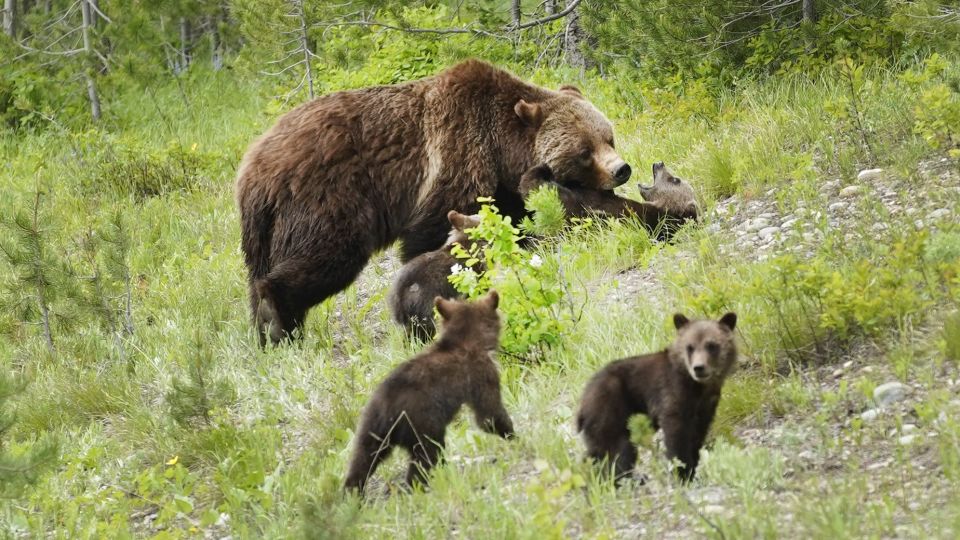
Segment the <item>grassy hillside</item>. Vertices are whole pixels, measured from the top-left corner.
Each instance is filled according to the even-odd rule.
[[[374,259],[354,286],[311,312],[302,344],[259,351],[250,328],[232,178],[246,145],[292,105],[268,97],[272,90],[228,73],[196,70],[179,83],[129,89],[117,97],[103,126],[80,129],[56,124],[0,137],[3,231],[0,270],[0,369],[21,376],[27,386],[12,398],[17,420],[3,436],[4,448],[14,457],[55,441],[58,454],[38,468],[37,483],[10,493],[0,523],[11,536],[98,537],[430,537],[506,538],[615,537],[953,537],[960,532],[960,233],[960,178],[956,151],[960,98],[949,83],[960,77],[958,60],[940,57],[912,66],[873,70],[842,64],[816,77],[784,76],[740,84],[715,96],[692,83],[674,91],[638,85],[627,77],[577,77],[573,72],[515,67],[519,75],[549,86],[572,81],[615,122],[620,152],[641,172],[660,159],[695,186],[707,211],[703,224],[686,229],[672,246],[654,243],[642,228],[630,222],[594,222],[565,230],[535,247],[547,267],[562,270],[566,299],[582,311],[554,347],[531,359],[500,356],[505,398],[520,437],[508,443],[480,432],[465,413],[449,429],[447,465],[435,471],[429,492],[400,492],[405,462],[401,452],[381,468],[364,503],[340,493],[356,419],[370,392],[392,367],[418,351],[389,319],[384,294],[399,265],[390,250]],[[638,466],[648,479],[617,489],[597,479],[584,460],[572,417],[589,375],[611,359],[661,348],[671,339],[670,314],[716,316],[727,309],[740,313],[741,368],[728,384],[701,471],[693,485],[681,487],[668,474],[659,438],[635,429],[645,447]],[[903,397],[879,409],[875,388],[893,380],[906,385]],[[876,167],[885,172],[858,180],[858,171]],[[635,198],[636,179],[620,190]]]

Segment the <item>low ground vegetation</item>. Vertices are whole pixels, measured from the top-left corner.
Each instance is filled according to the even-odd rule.
[[[253,86],[227,73],[193,69],[183,81],[119,93],[102,126],[53,124],[36,115],[27,126],[1,135],[0,369],[16,377],[0,379],[0,475],[9,504],[0,507],[0,525],[14,535],[80,537],[259,537],[263,536],[540,538],[581,537],[772,537],[955,536],[960,530],[960,171],[959,161],[960,61],[947,52],[886,64],[856,56],[725,85],[706,77],[671,86],[637,79],[625,71],[598,75],[507,60],[492,46],[479,50],[539,84],[575,82],[616,124],[619,150],[639,171],[663,159],[699,190],[703,223],[685,227],[671,244],[656,243],[640,223],[587,218],[562,227],[548,197],[534,203],[544,211],[538,222],[505,225],[489,206],[482,226],[494,264],[491,273],[458,273],[465,294],[479,297],[491,283],[501,293],[505,328],[500,367],[505,402],[519,437],[510,443],[482,435],[465,416],[448,427],[447,464],[434,471],[429,491],[402,494],[404,459],[390,459],[369,484],[364,505],[340,491],[358,416],[368,395],[391,369],[420,350],[390,319],[385,296],[399,264],[391,250],[377,257],[353,286],[312,311],[302,343],[259,351],[249,320],[232,180],[245,146],[291,104],[273,98],[275,81]],[[680,487],[662,456],[662,442],[639,422],[633,430],[646,480],[615,489],[587,464],[572,420],[583,386],[595,371],[613,359],[658,349],[670,341],[673,311],[712,317],[736,310],[742,362],[728,382],[695,482]],[[394,56],[375,57],[361,69],[331,72],[322,91],[421,76],[462,55],[459,46],[434,53],[428,66],[384,75]],[[515,236],[534,232],[542,238],[528,251],[516,249]],[[389,53],[406,55],[408,35]],[[620,194],[638,198],[633,181]]]

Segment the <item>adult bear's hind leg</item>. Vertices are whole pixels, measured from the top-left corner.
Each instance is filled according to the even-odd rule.
[[[361,272],[370,256],[367,239],[361,234],[355,232],[349,235],[343,234],[328,242],[320,241],[302,245],[301,253],[291,254],[273,266],[269,273],[254,284],[260,297],[259,305],[256,311],[256,322],[263,342],[268,338],[275,344],[285,338],[295,336],[295,330],[301,330],[308,310],[312,307],[349,286]],[[341,229],[330,233],[344,233]]]

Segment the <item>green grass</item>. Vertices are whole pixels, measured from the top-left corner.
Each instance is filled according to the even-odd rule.
[[[62,296],[52,308],[76,317],[52,323],[56,352],[48,353],[35,318],[0,310],[0,368],[24,374],[32,382],[17,401],[19,418],[10,435],[13,452],[48,434],[62,441],[59,463],[21,497],[0,509],[1,527],[26,536],[87,537],[233,535],[237,537],[428,537],[509,538],[681,536],[772,537],[952,536],[960,527],[960,410],[950,403],[948,381],[957,378],[956,250],[949,231],[926,244],[925,256],[889,256],[887,240],[827,241],[817,251],[827,274],[841,273],[809,327],[797,307],[811,297],[772,285],[782,268],[716,252],[716,245],[731,240],[703,227],[682,233],[674,246],[657,246],[637,224],[612,221],[565,233],[538,248],[544,259],[561,264],[583,318],[544,362],[532,365],[501,357],[505,401],[518,429],[518,441],[505,442],[481,433],[466,414],[449,428],[448,465],[437,470],[428,492],[402,493],[403,455],[393,458],[379,471],[364,504],[339,492],[355,423],[369,393],[392,368],[416,352],[386,314],[384,295],[394,268],[371,265],[354,286],[312,311],[302,344],[260,352],[250,328],[232,177],[246,145],[276,117],[272,102],[230,75],[199,75],[185,82],[186,102],[175,86],[118,95],[103,128],[77,133],[55,131],[0,136],[1,216],[27,209],[41,189],[44,238],[49,251],[84,277],[95,269],[81,258],[83,234],[103,230],[110,211],[120,210],[131,237],[134,334],[123,338],[123,348],[76,296]],[[917,160],[934,154],[911,130],[916,93],[891,73],[877,70],[861,96],[876,156],[866,155],[848,124],[825,113],[822,103],[846,98],[843,87],[827,76],[816,80],[789,78],[748,84],[709,103],[692,95],[678,113],[656,105],[641,110],[615,78],[578,82],[616,122],[621,152],[642,171],[660,159],[698,188],[707,208],[729,193],[750,201],[772,189],[782,210],[823,205],[816,187],[829,178],[854,179],[858,168],[877,165],[915,173]],[[660,446],[641,452],[640,466],[650,482],[614,490],[586,465],[572,421],[582,388],[594,371],[612,359],[662,348],[672,335],[668,316],[674,311],[714,316],[731,307],[741,314],[742,364],[726,390],[700,477],[686,489],[669,477]],[[872,425],[854,422],[869,402],[861,391],[893,377],[925,381],[916,406],[924,414],[896,413]],[[169,408],[175,380],[188,381],[199,360],[211,409],[183,417]],[[652,264],[663,287],[625,298],[616,285],[619,272]],[[830,373],[864,341],[882,353],[860,358],[876,370],[833,384]],[[822,367],[789,349],[777,309],[798,332],[790,343],[805,346],[818,339],[831,348]],[[886,432],[907,421],[937,435],[901,448]],[[876,293],[900,293],[887,303],[859,304],[852,284],[881,279]],[[9,266],[0,265],[4,299],[24,289]],[[939,331],[924,315],[931,306],[953,311]],[[906,222],[878,214],[892,229],[905,230]],[[827,339],[823,325],[845,334],[842,340]],[[856,272],[862,261],[874,265],[865,276]],[[693,252],[697,258],[674,262],[680,252]],[[563,74],[537,73],[551,82]],[[903,309],[882,311],[891,302]],[[151,181],[164,189],[143,189]]]

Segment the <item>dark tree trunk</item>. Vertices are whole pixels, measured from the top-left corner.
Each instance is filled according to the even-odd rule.
[[[584,53],[584,47],[589,41],[589,37],[580,24],[580,14],[576,9],[567,15],[567,25],[564,38],[564,49],[568,64],[581,70],[581,72],[594,67],[593,63]]]
[[[17,30],[17,8],[15,0],[5,0],[4,3],[2,24],[4,33],[11,38],[15,38]]]
[[[181,64],[181,71],[185,71],[189,66],[191,59],[191,52],[190,48],[191,40],[191,27],[189,19],[185,17],[181,17],[179,26],[180,30],[181,56],[180,62]]]
[[[803,21],[811,24],[817,22],[817,13],[816,11],[815,0],[803,0],[802,5]]]

